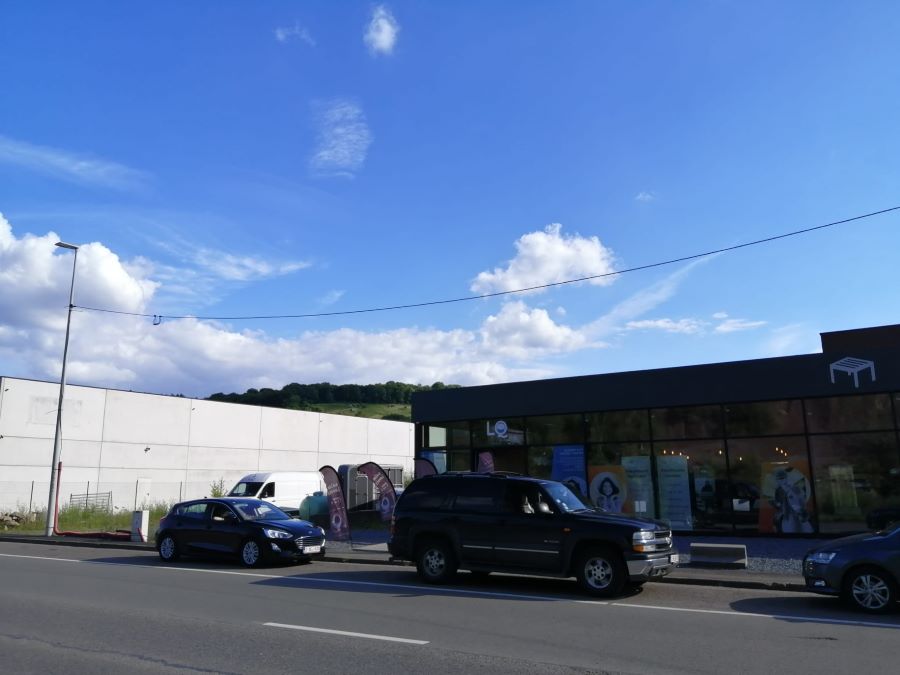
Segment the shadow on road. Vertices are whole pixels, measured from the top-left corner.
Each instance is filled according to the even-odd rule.
[[[730,603],[733,610],[740,612],[770,615],[776,619],[791,623],[864,623],[868,625],[876,625],[894,629],[900,629],[900,617],[897,613],[884,615],[868,614],[847,609],[839,599],[809,594],[786,597],[747,598]]]
[[[564,579],[495,574],[486,577],[460,571],[453,583],[444,585],[430,585],[422,583],[410,568],[395,570],[310,572],[302,574],[261,580],[255,583],[262,585],[282,587],[313,587],[356,592],[380,593],[400,597],[414,597],[460,595],[480,595],[500,599],[551,602],[558,601],[591,600],[590,596],[580,594],[574,580]],[[616,599],[634,597],[642,589],[633,589]]]

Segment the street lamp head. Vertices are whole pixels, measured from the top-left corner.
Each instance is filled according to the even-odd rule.
[[[71,250],[78,250],[79,247],[65,242],[60,241],[55,244],[58,247],[65,248]]]

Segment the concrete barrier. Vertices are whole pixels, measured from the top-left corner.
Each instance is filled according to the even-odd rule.
[[[746,545],[734,544],[690,543],[690,566],[737,568],[746,568],[748,564],[747,549]]]

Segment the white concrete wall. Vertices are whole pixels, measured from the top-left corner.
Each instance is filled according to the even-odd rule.
[[[209,495],[211,483],[222,479],[228,489],[244,474],[259,471],[317,471],[322,465],[360,464],[366,461],[403,466],[406,475],[413,475],[413,424],[234,404],[68,385],[65,391],[61,460],[60,504],[64,504],[70,494],[112,491],[115,506],[123,508],[160,501],[168,502]],[[0,510],[47,506],[59,384],[0,377]]]

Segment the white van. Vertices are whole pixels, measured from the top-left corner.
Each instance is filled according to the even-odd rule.
[[[249,474],[245,476],[233,487],[227,496],[242,497],[254,497],[268,501],[292,515],[297,515],[301,503],[306,497],[323,490],[321,474],[317,472],[269,472]]]

